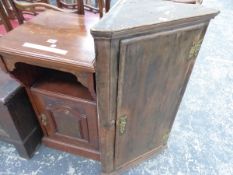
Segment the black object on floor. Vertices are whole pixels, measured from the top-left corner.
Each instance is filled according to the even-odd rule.
[[[30,158],[40,143],[42,135],[33,109],[29,101],[26,93],[24,88],[15,80],[10,77],[6,74],[0,71],[0,140],[2,140],[12,144],[15,146],[20,156],[26,158]]]

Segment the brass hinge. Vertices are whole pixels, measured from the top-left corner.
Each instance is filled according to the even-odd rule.
[[[192,46],[190,50],[188,60],[194,58],[196,58],[199,52],[203,39],[199,39],[199,40],[193,42]]]
[[[163,145],[166,145],[167,143],[167,141],[169,137],[169,132],[165,133],[165,134],[162,139],[163,139]]]
[[[41,121],[42,125],[47,126],[48,122],[48,119],[46,115],[42,113],[40,116]]]
[[[126,115],[122,115],[118,120],[117,124],[119,128],[119,131],[120,135],[123,135],[126,131],[127,120],[127,116]]]

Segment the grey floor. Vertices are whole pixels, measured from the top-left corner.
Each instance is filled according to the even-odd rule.
[[[233,0],[204,0],[204,6],[216,8],[221,10],[221,14],[214,19],[211,23],[208,30],[184,97],[175,121],[168,143],[168,148],[163,152],[138,166],[123,173],[125,175],[207,175],[233,175]],[[28,161],[19,157],[14,147],[6,143],[0,142],[0,175],[98,175],[101,170],[100,163],[90,160],[41,146],[32,159]]]

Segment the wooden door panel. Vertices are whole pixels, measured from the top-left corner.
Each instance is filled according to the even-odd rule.
[[[35,93],[32,89],[32,91],[30,91],[30,94],[32,98],[34,104],[37,112],[37,117],[40,124],[41,128],[42,129],[45,136],[52,135],[54,132],[55,134],[55,124],[51,117],[50,118],[50,114],[49,112],[45,110],[45,107],[44,102],[41,96],[36,92]],[[42,119],[42,115],[44,115],[46,118],[46,124],[44,123]]]
[[[62,106],[54,106],[52,107],[46,108],[50,113],[50,115],[54,121],[56,126],[56,133],[57,133],[71,137],[77,138],[89,141],[88,133],[87,124],[87,118],[85,117],[80,117],[83,115],[78,112],[74,113],[73,110]]]
[[[180,102],[195,60],[196,54],[190,54],[193,47],[193,43],[199,42],[200,45],[207,26],[202,26],[195,29],[186,29],[167,32],[130,39],[121,40],[119,67],[118,97],[117,102],[117,118],[115,150],[115,167],[119,168],[147,153],[155,151],[165,144],[173,122]]]
[[[37,91],[33,89],[33,97],[36,101],[38,110],[41,118],[42,113],[46,116],[47,123],[45,126],[42,121],[41,125],[45,128],[48,137],[62,142],[68,143],[82,147],[85,147],[89,149],[94,149],[98,150],[99,146],[98,139],[98,133],[96,111],[96,104],[93,102],[83,102],[77,99],[66,98],[65,96],[61,97],[58,95],[46,95],[42,93],[38,93]]]
[[[55,124],[56,132],[55,134],[58,133],[61,135],[65,135],[71,137],[77,138],[89,141],[88,131],[87,124],[87,115],[85,110],[78,104],[75,106],[73,101],[67,101],[56,98],[52,98],[45,96],[43,96],[46,106],[46,110],[50,112],[50,116],[51,116]]]
[[[92,145],[98,147],[98,134],[96,114],[96,106],[94,103],[82,102],[75,100],[68,100],[62,99],[55,97],[43,96],[44,102],[46,107],[46,111],[49,111],[54,121],[56,130],[54,134],[57,136],[64,137],[72,137],[73,139],[77,139],[81,141],[87,142]]]

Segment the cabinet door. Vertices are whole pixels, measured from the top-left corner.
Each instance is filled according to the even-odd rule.
[[[76,99],[69,99],[65,97],[53,96],[45,95],[37,93],[33,93],[35,98],[37,102],[37,107],[39,111],[41,124],[45,129],[46,133],[49,138],[57,140],[66,143],[68,143],[82,147],[98,150],[98,134],[97,123],[96,104],[93,102],[89,102]]]
[[[146,157],[162,148],[165,145],[179,105],[196,57],[202,41],[206,26],[200,28],[166,32],[124,40],[121,41],[119,68],[118,94],[117,101],[117,122],[116,131],[115,154],[115,165],[117,169],[123,166]]]

